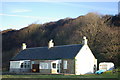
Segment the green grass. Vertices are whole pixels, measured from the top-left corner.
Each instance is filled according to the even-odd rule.
[[[99,74],[101,75],[94,74],[80,75],[3,75],[2,78],[118,78],[118,73],[114,73],[114,74],[110,72],[106,72],[108,73]],[[120,73],[119,74],[120,76]]]
[[[120,68],[114,69],[116,72],[114,73],[111,71],[107,71],[102,74],[99,75],[95,74],[79,75],[64,75],[60,74],[62,75],[56,75],[58,74],[54,75],[56,74],[52,75],[37,75],[39,74],[35,75],[36,74],[32,75],[2,75],[2,78],[118,78],[118,75],[120,75]]]

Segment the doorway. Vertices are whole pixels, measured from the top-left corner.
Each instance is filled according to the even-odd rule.
[[[39,64],[32,64],[32,72],[39,72]]]
[[[93,72],[95,73],[97,70],[96,64],[95,66],[94,64]]]
[[[57,64],[57,73],[60,73],[60,67],[61,63]]]

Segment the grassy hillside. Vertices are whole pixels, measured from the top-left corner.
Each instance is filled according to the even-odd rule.
[[[119,66],[120,64],[118,64],[118,56],[120,59],[120,52],[118,48],[120,47],[119,35],[118,33],[120,26],[120,15],[116,15],[114,16],[110,15],[106,15],[102,16],[94,13],[88,13],[87,15],[81,16],[78,17],[74,19],[70,18],[61,19],[61,20],[55,22],[51,22],[43,24],[32,24],[26,27],[19,30],[14,30],[10,29],[8,30],[2,31],[2,38],[3,36],[2,44],[3,42],[2,49],[3,67],[8,67],[9,65],[9,60],[14,56],[20,51],[22,50],[21,47],[22,43],[24,42],[26,43],[28,48],[32,47],[36,47],[47,46],[50,39],[53,39],[55,43],[55,45],[60,45],[77,44],[81,44],[82,38],[84,36],[85,36],[89,39],[88,44],[95,56],[98,60],[99,62],[104,61],[110,61],[114,62],[116,66]]]

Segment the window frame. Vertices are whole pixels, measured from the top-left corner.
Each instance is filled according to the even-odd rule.
[[[24,69],[30,68],[30,63],[28,62],[23,62],[22,64],[21,62],[20,68],[26,68]]]
[[[68,65],[67,67],[68,64],[68,61],[66,60],[64,60],[63,63],[63,69],[68,69]]]
[[[46,62],[40,62],[40,69],[50,69],[48,67],[48,63]]]
[[[52,63],[52,68],[55,69],[57,68],[57,64],[56,63]]]

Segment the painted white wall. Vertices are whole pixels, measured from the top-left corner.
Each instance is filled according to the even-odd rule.
[[[61,62],[61,60],[55,60],[51,62],[51,69],[53,69],[52,65],[54,62],[55,64],[56,62],[56,70],[58,65],[57,64],[60,64]]]
[[[78,75],[82,74],[93,73],[93,69],[95,61],[95,58],[90,49],[88,46],[89,45],[83,45],[83,46],[77,55],[76,54],[75,61],[75,74]]]

